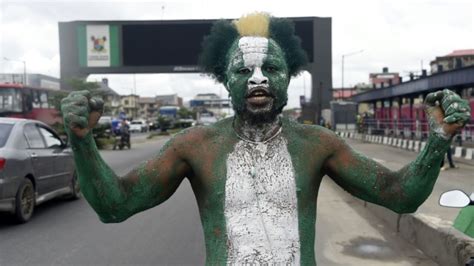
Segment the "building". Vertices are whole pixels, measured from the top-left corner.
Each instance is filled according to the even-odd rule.
[[[430,62],[431,71],[432,75],[434,73],[451,70],[455,69],[469,66],[474,65],[474,49],[466,49],[464,50],[455,50],[449,54],[444,56],[436,57],[436,59]]]
[[[55,90],[60,90],[60,82],[58,78],[46,75],[40,74],[26,74],[26,83],[25,80],[25,74],[21,73],[2,73],[0,76],[0,83],[27,84],[27,86],[39,88],[43,88]]]
[[[333,88],[333,100],[345,100],[351,97],[356,94],[357,94],[357,88],[355,87],[351,88]]]
[[[183,99],[176,94],[173,94],[169,95],[158,95],[155,97],[157,102],[162,106],[177,106],[182,107],[183,105]]]
[[[158,101],[157,102],[156,97],[141,97],[138,99],[139,109],[139,117],[147,120],[151,118],[155,118],[158,116],[158,112],[160,105]]]
[[[230,99],[224,99],[220,98],[217,94],[213,93],[203,93],[201,94],[197,94],[194,99],[190,101],[190,107],[196,110],[200,113],[211,113],[219,118],[223,118],[229,116],[234,115]]]
[[[121,108],[126,115],[128,119],[135,119],[139,117],[138,112],[139,114],[139,96],[134,94],[129,94],[131,95],[122,95],[121,98]]]
[[[96,82],[99,86],[98,91],[103,95],[104,105],[104,115],[111,116],[118,116],[119,113],[121,109],[121,96],[111,88],[109,87],[107,78],[103,78],[101,82]]]
[[[381,73],[370,73],[369,76],[369,82],[371,86],[375,89],[382,88],[398,84],[401,82],[400,76],[398,72],[389,72],[389,69],[386,67],[384,67]]]

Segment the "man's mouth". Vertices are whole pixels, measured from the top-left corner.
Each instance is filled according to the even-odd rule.
[[[256,105],[258,106],[265,105],[272,101],[274,97],[266,87],[256,87],[250,89],[246,97],[248,103],[252,105]]]

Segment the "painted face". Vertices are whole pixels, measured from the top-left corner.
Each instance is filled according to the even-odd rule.
[[[277,43],[271,39],[260,37],[242,37],[233,45],[229,53],[229,62],[226,74],[226,86],[230,93],[232,99],[232,103],[237,114],[247,114],[253,116],[268,116],[277,115],[287,103],[287,90],[290,79],[283,52]]]

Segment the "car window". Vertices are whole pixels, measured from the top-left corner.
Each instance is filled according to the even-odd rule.
[[[46,147],[49,148],[55,148],[60,147],[62,143],[61,141],[54,133],[47,129],[42,127],[38,127],[40,131],[43,136],[46,143]]]
[[[29,147],[34,149],[37,148],[45,148],[45,144],[41,135],[36,126],[37,125],[31,124],[27,124],[24,128],[24,133],[26,137]]]
[[[13,127],[14,126],[10,124],[6,124],[2,123],[1,125],[0,123],[0,147],[3,147],[5,144],[10,134],[11,130]]]

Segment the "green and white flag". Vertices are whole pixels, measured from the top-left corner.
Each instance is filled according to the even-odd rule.
[[[106,67],[117,66],[119,65],[118,36],[118,27],[113,25],[83,25],[78,27],[78,32],[79,63],[81,67]]]

